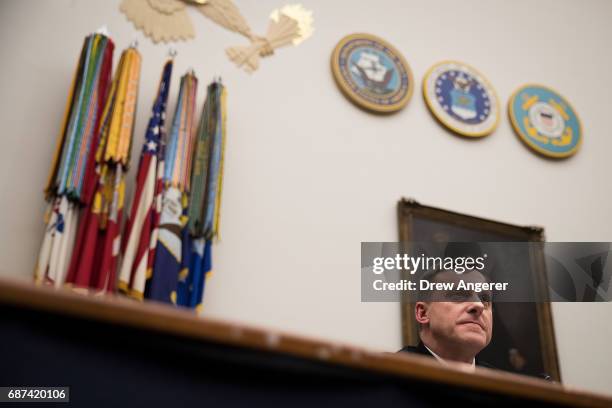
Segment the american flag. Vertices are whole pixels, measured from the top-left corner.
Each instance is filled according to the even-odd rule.
[[[152,243],[156,243],[156,229],[159,222],[161,183],[161,175],[163,171],[163,150],[162,146],[167,102],[173,65],[173,61],[169,60],[165,64],[146,133],[145,141],[139,163],[135,192],[126,228],[122,249],[122,259],[119,274],[118,289],[129,296],[143,300],[146,281],[150,274],[154,253],[151,249]]]

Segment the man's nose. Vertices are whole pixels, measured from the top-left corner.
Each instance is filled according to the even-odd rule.
[[[478,301],[479,302],[470,302],[467,312],[476,316],[480,316],[484,310],[484,306],[482,302]]]

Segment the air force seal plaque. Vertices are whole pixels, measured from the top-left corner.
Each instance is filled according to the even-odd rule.
[[[340,89],[351,101],[364,108],[381,113],[388,113],[400,110],[408,103],[413,91],[413,78],[409,65],[398,51],[384,40],[369,34],[352,34],[343,38],[336,46],[332,54],[331,63],[334,78]]]
[[[566,100],[556,92],[544,86],[530,84],[520,87],[511,97],[508,104],[508,111],[511,122],[515,131],[519,137],[528,147],[545,156],[553,158],[566,158],[577,152],[582,140],[581,124],[576,112]]]
[[[448,128],[463,136],[476,137],[486,136],[494,131],[498,124],[500,116],[498,99],[495,91],[485,77],[473,68],[464,63],[453,61],[446,61],[437,64],[430,68],[423,79],[423,93],[427,106],[438,121]]]

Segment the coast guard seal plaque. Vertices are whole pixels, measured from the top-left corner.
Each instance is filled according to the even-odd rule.
[[[466,64],[454,61],[446,61],[437,64],[430,68],[423,79],[423,93],[427,106],[438,121],[448,128],[461,135],[471,137],[480,137],[485,136],[493,132],[498,124],[500,116],[498,99],[494,89],[483,75],[473,68]]]
[[[352,34],[343,38],[334,49],[331,59],[332,72],[336,82],[341,90],[351,101],[364,108],[381,113],[388,113],[400,110],[408,103],[413,91],[413,78],[409,65],[398,51],[384,40],[369,34]]]
[[[544,86],[530,84],[520,87],[511,97],[508,104],[508,111],[511,122],[515,131],[519,137],[528,147],[545,156],[553,158],[566,158],[577,152],[582,140],[581,124],[576,112],[566,100],[556,92]]]

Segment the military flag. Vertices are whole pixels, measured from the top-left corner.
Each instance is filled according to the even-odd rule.
[[[183,243],[188,239],[187,220],[188,198],[190,184],[191,168],[194,140],[194,119],[197,84],[197,79],[193,72],[189,72],[182,77],[177,105],[166,147],[163,180],[163,192],[162,205],[152,277],[147,288],[147,298],[168,303],[176,303],[176,294],[178,277],[181,270],[187,270],[186,264],[187,260],[183,254],[185,250]]]
[[[207,87],[207,96],[200,120],[195,146],[191,182],[191,190],[189,206],[189,233],[187,257],[186,265],[189,269],[183,271],[179,277],[177,293],[178,295],[177,304],[199,310],[201,307],[206,279],[212,268],[212,240],[218,236],[220,213],[220,206],[226,133],[226,89],[220,82],[214,82]]]
[[[85,206],[83,218],[65,282],[77,288],[90,288],[97,292],[114,292],[115,288],[117,259],[120,242],[120,225],[123,211],[125,184],[124,174],[129,163],[129,154],[133,133],[141,65],[141,58],[134,46],[123,51],[104,109],[100,126],[100,139],[94,155],[96,166],[92,179],[94,185],[92,202]]]
[[[170,59],[165,63],[158,88],[147,130],[138,168],[135,191],[121,249],[122,258],[119,270],[119,277],[118,290],[127,295],[142,300],[144,295],[147,280],[150,279],[157,241],[157,226],[159,222],[161,208],[162,176],[164,170],[163,161],[164,151],[163,147],[166,110],[171,80],[173,61]]]
[[[73,246],[78,229],[79,215],[79,204],[90,204],[92,197],[92,192],[95,187],[95,162],[94,157],[99,138],[99,125],[110,82],[114,44],[105,34],[96,33],[86,37],[81,52],[69,93],[45,192],[49,205],[45,217],[45,233],[34,275],[36,282],[44,282],[58,286],[62,285],[67,274],[68,262],[73,251]]]

